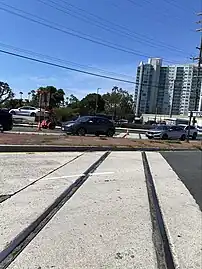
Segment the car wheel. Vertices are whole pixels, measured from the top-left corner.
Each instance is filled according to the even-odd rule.
[[[29,115],[32,117],[36,117],[36,113],[33,112]]]
[[[167,134],[163,134],[162,139],[164,140],[168,140],[168,135]]]
[[[95,136],[99,137],[100,134],[97,132],[95,132]]]
[[[16,115],[16,112],[15,111],[11,111],[10,114],[15,115]]]
[[[187,135],[183,134],[180,139],[181,141],[185,141],[186,137],[186,136]]]
[[[192,140],[196,140],[197,136],[197,133],[193,133],[192,138]]]
[[[83,128],[79,128],[77,131],[77,134],[80,136],[85,136],[86,132],[87,131]]]
[[[114,131],[111,129],[110,128],[107,132],[107,136],[109,137],[113,137],[114,135]]]
[[[48,125],[48,129],[53,130],[54,130],[56,126],[55,125],[54,123],[50,122]]]
[[[12,130],[13,125],[3,125],[2,128],[3,126],[3,131],[8,131]]]

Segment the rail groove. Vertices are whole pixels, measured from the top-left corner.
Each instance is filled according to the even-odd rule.
[[[8,199],[23,191],[24,190],[33,185],[42,179],[53,173],[58,170],[71,163],[79,158],[85,154],[85,152],[82,153],[68,161],[58,167],[57,167],[49,172],[40,177],[32,182],[21,188],[14,192],[10,194],[8,194],[0,195],[0,204],[7,200]]]
[[[146,154],[145,152],[142,152],[142,157],[145,175],[148,195],[152,225],[153,231],[153,241],[156,253],[158,268],[161,269],[176,269],[174,261],[167,234],[160,206],[158,200],[156,191],[152,175],[150,169]]]
[[[98,167],[108,156],[111,152],[106,152],[95,162],[70,186],[47,208],[39,217],[24,230],[18,235],[10,243],[0,254],[0,269],[6,269],[15,259],[22,251],[33,239],[44,227],[60,209],[76,192],[84,183],[88,178]]]

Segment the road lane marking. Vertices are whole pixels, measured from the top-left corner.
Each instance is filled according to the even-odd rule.
[[[56,177],[47,177],[43,179],[53,180],[62,179],[76,177],[84,176],[84,174],[73,174],[71,175],[62,176]],[[114,174],[116,172],[101,172],[97,173],[89,173],[90,176],[101,176]],[[30,182],[37,180],[35,179],[29,179]]]

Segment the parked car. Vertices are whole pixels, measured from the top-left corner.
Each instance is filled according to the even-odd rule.
[[[194,141],[196,139],[198,134],[198,130],[197,127],[193,126],[190,126],[190,136]],[[182,126],[186,132],[186,134],[188,134],[188,130],[189,126],[187,125],[181,124],[178,126]]]
[[[95,116],[82,116],[84,117],[80,117],[75,121],[71,121],[64,123],[61,129],[63,131],[67,133],[83,136],[86,134],[94,134],[98,136],[99,135],[106,135],[112,138],[115,133],[115,129],[114,125],[111,121],[106,118]]]
[[[4,110],[0,109],[0,125],[3,127],[0,127],[4,130],[2,131],[7,131],[11,130],[13,126],[13,122],[12,115],[8,112]]]
[[[163,140],[172,139],[179,139],[183,141],[186,139],[187,135],[186,131],[182,126],[176,125],[171,126],[165,125],[157,125],[156,127],[152,129],[147,132],[146,131],[146,136],[150,139],[165,139]]]
[[[24,106],[16,109],[12,109],[8,112],[11,113],[13,115],[17,115],[28,116],[35,117],[37,114],[38,112],[39,114],[40,110],[41,109],[29,106]]]
[[[158,123],[154,120],[148,120],[148,121],[143,124],[145,125],[156,125]]]

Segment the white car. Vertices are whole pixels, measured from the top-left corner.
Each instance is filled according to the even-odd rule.
[[[190,136],[194,141],[197,137],[198,133],[198,129],[194,126],[191,125],[190,128]],[[188,127],[189,129],[188,125],[179,124],[181,125],[179,126],[182,126],[188,135]]]
[[[11,113],[13,115],[17,115],[28,116],[35,117],[40,111],[40,109],[38,108],[33,107],[29,106],[24,106],[16,109],[12,109],[8,112]]]

